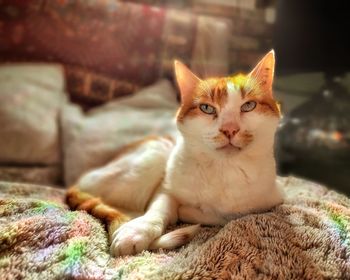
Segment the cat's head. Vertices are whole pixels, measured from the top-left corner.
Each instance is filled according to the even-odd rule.
[[[248,75],[240,74],[223,78],[214,78],[202,80],[195,75],[182,63],[175,61],[175,72],[181,95],[181,105],[177,114],[177,125],[185,141],[196,146],[201,150],[213,151],[228,154],[239,153],[245,150],[256,152],[272,151],[275,131],[280,117],[279,105],[273,97],[272,88],[275,61],[274,52],[270,51]]]

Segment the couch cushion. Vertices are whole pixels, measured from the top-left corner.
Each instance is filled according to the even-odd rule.
[[[147,135],[171,135],[175,133],[175,124],[173,118],[178,105],[176,99],[176,94],[170,82],[166,80],[162,80],[154,85],[143,89],[134,95],[117,100],[92,110],[84,115],[80,107],[70,104],[64,107],[62,114],[63,143],[64,151],[64,165],[65,181],[66,185],[70,185],[74,183],[81,174],[93,168],[103,165],[112,159],[119,148],[126,144],[139,139]]]
[[[63,71],[60,65],[38,64],[9,64],[0,66],[0,163],[40,164],[55,164],[60,162],[59,130],[58,121],[59,110],[64,99],[64,95],[63,90],[64,86]]]
[[[61,180],[62,178],[61,170],[61,166],[53,165],[55,166],[39,166],[35,167],[31,166],[0,166],[0,181],[15,182],[28,183],[35,184],[57,186],[61,186],[62,184]]]

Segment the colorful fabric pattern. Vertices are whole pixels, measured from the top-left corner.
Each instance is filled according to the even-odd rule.
[[[135,92],[140,88],[135,83],[122,80],[108,78],[107,76],[96,73],[83,67],[75,67],[66,65],[65,68],[66,86],[72,101],[81,105],[87,108],[104,103],[117,98],[127,96]]]
[[[200,75],[226,75],[228,71],[228,52],[229,30],[226,21],[214,18],[202,17],[186,12],[153,7],[148,5],[126,3],[115,0],[28,0],[24,1],[2,0],[0,4],[0,62],[34,61],[62,63],[66,67],[67,91],[78,101],[83,101],[89,104],[98,104],[134,92],[138,86],[148,85],[163,77],[172,77],[174,59],[179,59],[188,64]]]
[[[155,75],[159,70],[158,60],[161,53],[160,44],[166,12],[162,9],[152,8],[148,6],[123,3],[114,0],[104,1],[97,0],[81,1],[42,0],[10,1],[1,1],[0,23],[1,52],[2,60],[8,59],[39,60],[60,62],[69,65],[83,66],[112,78],[116,77],[140,83],[149,83],[153,81]]]
[[[267,213],[249,215],[230,222],[225,227],[202,227],[201,231],[190,244],[178,250],[171,251],[145,252],[136,256],[117,258],[111,258],[108,252],[108,245],[106,231],[101,223],[84,212],[69,211],[63,201],[65,191],[40,186],[9,183],[0,183],[0,279],[7,279],[350,279],[350,201],[347,197],[318,185],[295,178],[280,178],[279,182],[283,185],[286,193],[286,202]]]

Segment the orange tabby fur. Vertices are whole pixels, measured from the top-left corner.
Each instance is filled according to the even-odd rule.
[[[93,216],[103,221],[107,225],[108,232],[112,232],[116,229],[122,224],[132,219],[130,217],[115,208],[111,207],[105,203],[99,198],[86,192],[81,191],[77,186],[73,186],[68,189],[66,196],[66,201],[70,208],[74,210],[80,210],[85,211],[89,213]],[[131,143],[124,146],[117,151],[114,160],[116,160],[126,154],[133,151],[146,142],[153,140],[159,139],[161,137],[153,136],[152,135],[140,140]],[[171,141],[174,140],[170,137],[165,137]]]
[[[163,235],[165,228],[178,220],[195,224],[222,225],[237,215],[266,210],[282,202],[282,196],[275,183],[275,163],[273,155],[273,145],[274,133],[281,115],[279,105],[273,97],[272,86],[274,67],[274,54],[271,50],[248,75],[239,74],[231,77],[202,80],[197,77],[183,64],[175,61],[175,71],[181,94],[181,105],[177,113],[177,126],[180,134],[175,143],[160,137],[150,137],[128,145],[116,153],[116,158],[107,166],[91,172],[83,176],[75,187],[70,188],[67,193],[67,202],[73,209],[84,210],[107,223],[111,244],[111,253],[115,255],[134,254],[146,249],[167,248],[174,248],[188,242],[198,230],[198,226],[185,227]],[[108,200],[116,207],[128,206],[130,210],[136,210],[144,212],[136,218],[107,205]],[[138,177],[123,177],[119,172],[126,173],[136,166]],[[200,108],[203,103],[216,109],[214,114],[206,113]],[[243,111],[242,106],[252,101],[255,105],[252,111]],[[134,162],[141,155],[147,166]],[[140,203],[135,201],[144,194],[142,187],[148,194]],[[134,189],[133,197],[125,196]],[[153,166],[157,167],[152,170],[148,169]],[[127,187],[121,190],[120,186]]]

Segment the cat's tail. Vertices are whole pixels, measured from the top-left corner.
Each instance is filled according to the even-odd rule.
[[[107,229],[109,233],[112,233],[124,223],[132,219],[131,218],[118,210],[109,206],[101,201],[102,200],[88,193],[81,191],[78,187],[74,186],[67,190],[66,197],[66,202],[72,210],[83,210],[101,220],[107,225]],[[186,244],[194,237],[200,228],[200,225],[190,225],[192,226],[183,227],[167,233],[161,236],[152,242],[149,248],[150,250],[161,249],[173,249]]]
[[[193,239],[194,236],[196,235],[200,228],[199,224],[195,225],[194,225],[183,227],[167,233],[161,236],[152,242],[149,248],[150,250],[154,250],[162,248],[163,249],[174,249],[186,244]]]
[[[68,189],[66,195],[66,201],[69,206],[71,210],[83,210],[87,212],[93,216],[101,220],[106,224],[108,228],[108,232],[112,232],[119,227],[124,223],[130,220],[131,218],[116,209],[109,206],[101,201],[101,199],[90,194],[86,192],[81,191],[78,187],[74,186]]]

